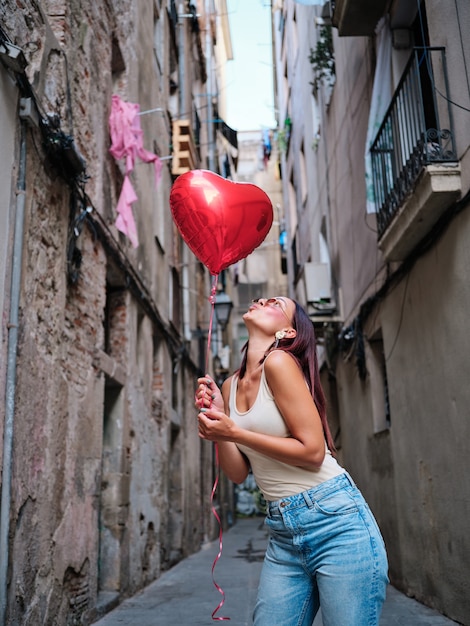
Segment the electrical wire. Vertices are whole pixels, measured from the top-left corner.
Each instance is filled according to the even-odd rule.
[[[14,72],[16,81],[22,97],[31,98],[39,116],[39,129],[42,136],[42,147],[47,158],[45,160],[40,153],[33,134],[33,144],[38,157],[44,167],[48,159],[61,176],[70,189],[70,218],[67,245],[67,259],[69,279],[72,284],[77,283],[83,255],[77,245],[77,241],[83,229],[84,223],[88,226],[94,238],[99,238],[108,255],[112,257],[125,276],[127,285],[164,337],[172,354],[184,353],[187,357],[188,363],[197,371],[186,346],[177,336],[172,327],[163,320],[150,293],[101,215],[95,208],[85,190],[85,185],[89,177],[86,171],[86,164],[76,152],[73,135],[64,133],[60,127],[60,116],[44,116],[44,110],[25,74]],[[72,128],[72,111],[70,87],[68,83],[67,92],[67,99],[69,107],[69,122]],[[75,161],[70,165],[66,156],[67,149],[73,152],[72,157]],[[0,40],[9,41],[4,31],[0,28]],[[68,82],[68,67],[66,62],[67,82]]]
[[[394,340],[389,352],[385,358],[386,362],[390,359],[396,347],[402,326],[407,292],[411,270],[418,259],[426,253],[442,236],[452,221],[458,213],[468,206],[470,199],[470,190],[465,195],[445,212],[434,226],[415,248],[395,272],[390,275],[380,289],[362,304],[358,314],[351,325],[342,329],[339,335],[339,346],[345,360],[349,360],[354,352],[356,356],[356,363],[361,379],[365,376],[363,325],[370,314],[392,289],[396,287],[405,276],[406,280],[398,325]],[[439,95],[451,104],[466,111],[470,112],[468,108],[453,101],[438,90],[435,84],[430,65],[430,59],[426,46],[423,46],[426,67],[432,86]],[[425,35],[423,18],[421,6],[421,0],[417,1],[423,45],[425,41]],[[465,56],[464,61],[468,84],[468,74]],[[455,0],[457,17],[458,13],[457,0]],[[460,38],[462,42],[462,36],[459,23]]]
[[[153,299],[143,281],[130,262],[126,253],[115,238],[108,225],[100,213],[95,210],[90,203],[92,210],[88,211],[84,221],[101,242],[109,255],[113,258],[117,265],[125,275],[127,279],[128,287],[140,301],[143,307],[167,340],[171,348],[176,354],[181,348],[181,342],[173,335],[175,334],[170,325],[166,324],[161,316]]]
[[[385,362],[388,362],[392,355],[394,351],[400,332],[402,325],[404,315],[404,311],[406,298],[410,275],[411,275],[411,271],[407,273],[404,290],[403,297],[401,305],[400,317],[399,322],[394,341],[388,354],[385,358]]]
[[[343,327],[339,334],[339,348],[342,353],[351,356],[353,351],[356,352],[356,363],[359,367],[362,352],[361,335],[364,324],[373,310],[404,278],[408,276],[417,261],[435,245],[442,237],[456,216],[462,211],[470,206],[470,189],[463,197],[448,208],[428,233],[417,245],[413,251],[389,277],[378,291],[372,296],[363,302],[355,319],[348,327]],[[387,359],[391,357],[392,352],[395,348],[401,326],[405,299],[402,300],[402,311],[398,328],[394,343]],[[358,367],[360,375],[364,374],[362,368]]]
[[[67,110],[67,114],[69,126],[69,131],[70,135],[74,135],[74,127],[73,120],[72,103],[71,90],[69,77],[69,73],[68,60],[64,50],[61,49],[60,52],[63,56],[65,69],[66,91]]]
[[[375,234],[379,233],[378,232],[378,231],[368,224],[367,219],[368,216],[372,214],[370,213],[366,213],[368,212],[364,213],[364,222],[366,226],[369,230]]]
[[[470,108],[468,108],[452,100],[444,94],[436,87],[432,71],[430,59],[428,51],[425,45],[425,33],[421,5],[422,0],[417,0],[419,18],[420,20],[420,24],[421,34],[423,42],[423,52],[426,63],[426,67],[428,75],[434,90],[439,95],[445,100],[451,104],[467,112],[470,112]],[[465,64],[465,55],[463,55],[464,61]],[[467,74],[467,82],[468,80],[468,72]]]

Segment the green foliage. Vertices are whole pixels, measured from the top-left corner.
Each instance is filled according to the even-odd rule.
[[[335,75],[335,64],[332,33],[332,26],[321,26],[319,33],[319,38],[315,47],[310,49],[309,60],[314,71],[314,79],[311,83],[316,92],[320,84],[323,79],[327,79],[331,85],[332,79]]]
[[[277,130],[277,139],[278,149],[280,153],[286,152],[289,144],[292,122],[291,124],[291,120],[288,116],[284,122],[284,128]]]

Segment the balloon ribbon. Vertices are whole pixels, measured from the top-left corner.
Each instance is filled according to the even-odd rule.
[[[230,617],[216,617],[216,613],[221,609],[225,602],[225,593],[215,579],[214,572],[216,564],[222,555],[223,545],[223,533],[221,519],[214,505],[214,500],[219,481],[220,471],[219,454],[218,443],[214,442],[215,456],[216,474],[211,493],[211,509],[213,514],[217,521],[219,529],[219,551],[213,562],[211,570],[213,583],[217,590],[222,596],[221,601],[211,614],[214,621],[223,621],[230,620]],[[208,334],[208,338],[206,354],[206,366],[205,371],[208,371],[209,358],[211,343],[215,299],[218,280],[218,275],[214,275],[213,278],[211,293],[209,300],[211,304],[211,313]]]
[[[222,596],[221,601],[212,613],[212,619],[221,621],[230,620],[230,617],[215,617],[216,613],[221,609],[225,601],[225,593],[215,580],[214,574],[214,570],[218,560],[221,559],[223,547],[223,534],[221,520],[219,515],[213,503],[216,490],[218,485],[220,472],[218,442],[214,444],[215,448],[216,470],[216,476],[212,490],[211,497],[211,506],[213,514],[217,521],[219,526],[219,551],[212,564],[212,576],[213,584]]]

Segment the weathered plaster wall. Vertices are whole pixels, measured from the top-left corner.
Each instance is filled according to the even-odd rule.
[[[333,275],[341,287],[343,316],[347,317],[354,313],[359,299],[367,290],[383,262],[381,254],[376,245],[376,227],[374,216],[366,216],[365,166],[364,161],[370,98],[373,76],[373,69],[371,43],[365,37],[341,38],[334,36],[336,75],[336,83],[326,115],[325,139],[320,148],[323,152],[319,156],[319,186],[321,190],[321,205],[329,208],[329,241]],[[329,184],[329,198],[325,195]],[[327,176],[325,167],[330,167]]]
[[[82,237],[81,246],[84,261],[80,283],[74,288],[67,286],[66,257],[70,204],[70,189],[45,160],[38,134],[33,129],[28,135],[24,258],[15,420],[12,491],[9,616],[10,623],[36,624],[65,623],[74,616],[78,619],[92,607],[96,596],[99,476],[101,471],[102,403],[103,386],[92,365],[94,347],[102,344],[106,262],[102,249],[87,233]],[[60,17],[60,7],[44,7],[44,14],[34,5],[7,5],[5,26],[17,45],[24,48],[30,62],[28,71],[44,113],[59,113],[66,132],[74,132],[89,159],[96,157],[87,124],[77,103],[86,102],[84,73],[75,58],[68,58],[70,65],[66,68],[61,46],[69,44],[73,25]],[[104,98],[96,85],[93,95],[99,112],[104,115]],[[52,11],[51,25],[46,15],[47,8]],[[110,53],[104,46],[99,54]],[[70,102],[67,93],[67,80],[70,91]],[[54,31],[62,38],[55,40]]]
[[[468,280],[470,220],[467,207],[454,219],[439,241],[409,269],[409,274],[373,308],[364,326],[368,374],[364,382],[359,379],[355,350],[340,352],[335,366],[341,429],[341,458],[364,493],[379,522],[388,547],[392,582],[409,594],[462,623],[468,623],[469,608],[468,565],[470,555],[466,529],[470,503],[469,481],[462,480],[468,465],[464,442],[468,440],[468,416],[469,388],[466,382],[469,346],[467,314],[470,292]],[[384,281],[383,260],[378,250],[373,219],[365,215],[364,162],[365,137],[372,82],[373,59],[366,39],[357,37],[334,38],[337,77],[331,101],[326,114],[332,234],[334,267],[342,289],[345,326],[351,323],[359,311],[358,306],[379,290]],[[451,99],[464,107],[470,103],[464,60],[469,55],[468,38],[461,28],[469,9],[468,3],[457,1],[445,13],[440,2],[425,2],[431,45],[446,47]],[[370,375],[372,366],[366,344],[378,330],[383,341],[391,415],[391,429],[374,428],[374,403],[384,390],[374,386]],[[470,187],[469,131],[464,109],[452,106],[462,178],[462,196]],[[320,188],[326,187],[326,175],[320,166],[318,179]],[[391,264],[384,269],[390,274],[398,266]]]
[[[437,0],[426,0],[426,11],[432,45],[445,47],[450,97],[453,102],[459,105],[451,107],[454,124],[459,131],[456,136],[457,148],[460,160],[467,153],[470,145],[470,130],[468,122],[468,110],[470,106],[469,70],[470,64],[470,47],[468,43],[468,34],[466,26],[470,21],[470,4],[464,0],[457,0],[443,12],[441,3]],[[444,110],[447,104],[444,99],[440,97],[439,107]],[[467,164],[467,176],[470,177],[470,166]]]
[[[27,71],[43,114],[58,114],[64,132],[72,135],[87,164],[86,191],[98,223],[115,238],[112,254],[93,226],[85,226],[76,241],[82,258],[76,285],[67,281],[67,247],[71,233],[69,221],[73,205],[70,187],[59,174],[61,162],[53,164],[46,158],[38,129],[28,130],[25,239],[15,420],[8,623],[30,626],[89,622],[114,602],[147,584],[177,560],[199,548],[202,539],[214,537],[208,501],[212,484],[212,455],[201,449],[193,405],[197,353],[170,322],[170,265],[180,271],[179,247],[167,202],[172,181],[166,161],[156,191],[152,165],[138,163],[132,179],[139,199],[133,206],[141,245],[134,250],[114,226],[115,208],[122,182],[122,164],[115,164],[108,151],[110,144],[108,122],[112,93],[141,105],[141,111],[166,105],[167,86],[156,80],[154,53],[154,2],[122,0],[105,3],[87,1],[3,2],[1,15],[5,30],[29,59]],[[160,115],[141,118],[146,148],[163,156],[170,154],[170,128],[166,117]],[[210,291],[194,260],[187,271],[194,299],[196,290]],[[196,318],[209,304],[199,302],[191,307],[191,329],[206,320]],[[143,294],[130,287],[133,279],[144,285]],[[18,127],[7,129],[10,145]],[[145,298],[148,294],[155,308],[150,314]],[[6,88],[1,98],[14,97]]]
[[[366,494],[384,532],[389,553],[393,582],[422,601],[462,623],[467,623],[470,592],[467,574],[470,550],[467,538],[468,517],[470,513],[470,487],[465,478],[468,465],[467,441],[470,434],[468,416],[470,390],[466,382],[470,341],[467,330],[467,315],[470,290],[467,273],[470,261],[467,243],[470,232],[470,216],[463,211],[431,251],[417,262],[410,274],[390,295],[376,312],[382,328],[387,365],[391,412],[391,429],[374,436],[368,382],[361,384],[353,360],[339,365],[342,436],[345,462]]]
[[[13,515],[14,541],[11,554],[12,572],[12,597],[11,618],[28,624],[49,623],[57,616],[64,621],[71,608],[68,601],[83,593],[92,601],[97,567],[97,517],[101,455],[102,419],[100,410],[103,386],[92,366],[93,348],[102,342],[104,297],[104,255],[89,237],[83,240],[83,279],[72,293],[67,287],[64,269],[64,255],[67,227],[67,202],[52,204],[45,197],[53,195],[53,189],[27,181],[36,190],[28,212],[26,267],[22,301],[22,316],[18,366],[14,465],[13,472]]]

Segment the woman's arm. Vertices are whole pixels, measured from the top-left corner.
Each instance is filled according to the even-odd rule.
[[[196,395],[196,405],[199,409],[203,405],[203,411],[210,407],[214,410],[226,415],[227,419],[229,414],[229,403],[230,385],[231,377],[225,380],[221,392],[215,383],[209,376],[198,379],[199,386]],[[220,440],[218,443],[220,467],[231,481],[239,484],[243,482],[248,475],[250,466],[246,457],[238,448],[234,442]],[[199,436],[204,439],[201,428],[201,420],[199,420]]]
[[[283,417],[291,436],[287,437],[272,436],[241,429],[224,413],[215,409],[209,409],[199,414],[200,436],[210,440],[222,442],[236,442],[282,462],[310,469],[316,469],[321,466],[325,453],[325,442],[321,420],[300,368],[291,356],[279,349],[269,355],[264,364],[266,378],[277,406]]]

